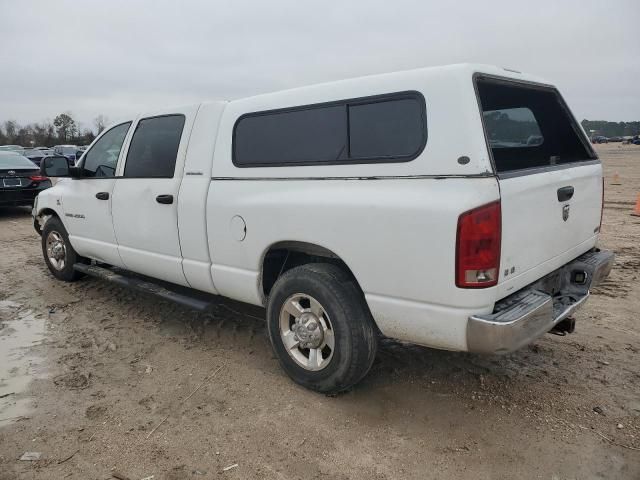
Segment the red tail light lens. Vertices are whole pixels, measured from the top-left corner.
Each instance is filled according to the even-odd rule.
[[[48,180],[48,177],[45,176],[35,175],[34,176],[30,176],[29,179],[35,182],[39,182],[43,181]]]
[[[458,218],[456,249],[456,285],[460,288],[484,288],[496,285],[498,281],[500,262],[501,240],[501,203],[497,201],[464,213]]]

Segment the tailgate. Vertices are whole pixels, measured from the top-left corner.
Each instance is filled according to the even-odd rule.
[[[594,246],[600,226],[602,199],[602,167],[586,138],[557,91],[552,87],[493,78],[478,77],[476,84],[489,149],[499,181],[502,213],[501,265],[498,288],[499,299],[520,289],[572,260]]]
[[[578,167],[500,180],[502,207],[502,246],[500,283],[512,279],[509,291],[516,290],[570,261],[594,246],[600,223],[602,190],[601,164],[590,164]],[[521,277],[521,282],[515,282],[515,277]],[[534,279],[529,277],[535,270]]]

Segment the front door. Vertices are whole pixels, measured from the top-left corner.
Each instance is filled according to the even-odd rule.
[[[196,108],[165,115],[142,118],[138,121],[130,141],[125,161],[116,180],[113,195],[113,222],[119,253],[126,268],[132,271],[179,284],[188,286],[182,268],[182,255],[179,241],[177,212],[178,196],[189,134]]]
[[[75,250],[81,255],[113,265],[123,266],[118,251],[112,220],[112,197],[115,181],[114,177],[124,141],[131,125],[130,121],[113,127],[102,134],[87,152],[79,165],[81,177],[61,180],[64,186],[61,199],[64,216],[63,221],[68,232],[70,241]]]

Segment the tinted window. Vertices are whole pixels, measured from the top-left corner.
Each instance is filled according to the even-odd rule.
[[[406,161],[416,156],[422,149],[426,141],[426,118],[424,100],[419,93],[401,93],[362,99],[348,100],[322,105],[310,105],[283,110],[257,113],[243,116],[235,124],[233,144],[233,161],[236,166],[264,166],[363,163],[369,161]]]
[[[481,106],[486,134],[497,173],[567,163],[586,161],[597,158],[589,146],[580,129],[564,104],[558,92],[552,88],[524,85],[506,81],[482,78],[477,80],[477,88]]]
[[[541,145],[544,141],[538,124],[531,110],[527,108],[512,108],[509,109],[485,111],[483,115],[489,141],[491,148],[528,147]]]
[[[81,166],[81,175],[85,177],[114,177],[115,171],[119,155],[131,121],[114,127],[103,135],[84,156],[84,159]]]
[[[420,150],[423,140],[425,129],[422,119],[422,106],[416,97],[396,100],[366,104],[349,106],[349,126],[350,158],[403,157],[412,156]]]
[[[235,162],[240,165],[310,163],[334,161],[346,158],[347,142],[346,109],[344,105],[333,106],[245,117],[238,122],[235,131]]]
[[[125,166],[124,177],[161,178],[171,178],[174,174],[176,159],[185,120],[184,115],[170,115],[166,116],[143,119],[137,125],[130,144]]]

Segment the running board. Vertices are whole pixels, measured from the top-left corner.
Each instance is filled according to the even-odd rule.
[[[214,303],[170,290],[159,283],[156,283],[133,276],[128,276],[107,268],[103,268],[96,265],[89,265],[80,263],[76,263],[73,267],[76,271],[117,284],[121,286],[160,297],[198,311],[208,311],[213,307]]]

